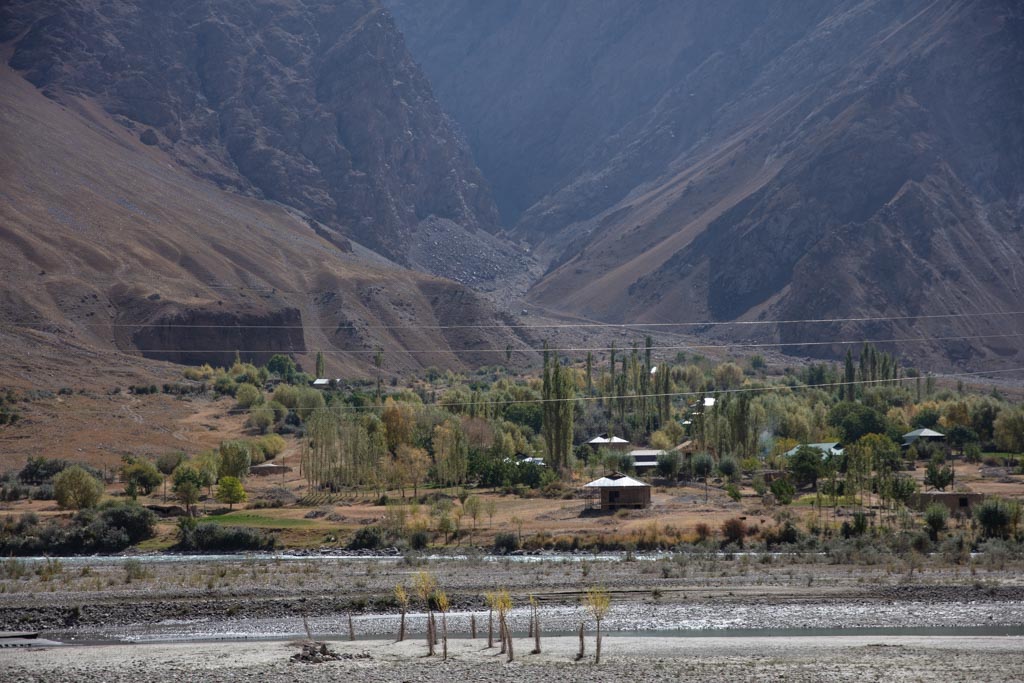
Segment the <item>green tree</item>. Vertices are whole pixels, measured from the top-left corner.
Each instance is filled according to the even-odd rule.
[[[187,455],[183,452],[178,451],[161,454],[156,461],[156,466],[158,470],[163,475],[163,483],[164,489],[163,498],[166,503],[167,496],[167,481],[170,476],[179,465],[186,460]]]
[[[217,475],[218,480],[224,477],[233,477],[243,480],[248,474],[252,458],[249,444],[244,441],[235,440],[222,442],[219,448],[219,459]]]
[[[941,453],[936,453],[930,460],[925,472],[924,483],[940,491],[942,491],[953,483],[954,473],[950,466],[945,464],[945,460]]]
[[[315,368],[317,378],[325,378],[325,366],[324,355],[322,350],[318,350],[316,355],[316,359]]]
[[[244,503],[247,499],[247,495],[241,482],[238,478],[230,476],[221,478],[219,482],[216,497],[219,502],[228,504],[230,509],[237,503]]]
[[[199,500],[204,480],[203,476],[199,470],[188,463],[184,463],[174,470],[172,477],[173,481],[172,490],[185,507],[190,516],[195,516],[195,507]]]
[[[464,483],[468,468],[468,450],[465,435],[457,419],[452,418],[435,427],[432,441],[437,476],[439,483],[447,486]]]
[[[708,478],[714,469],[714,461],[711,455],[707,453],[700,453],[693,456],[692,463],[692,468],[695,475],[702,478],[704,482],[705,498],[706,503],[708,499]]]
[[[542,390],[542,432],[548,456],[548,465],[560,473],[566,472],[571,465],[575,387],[570,370],[561,366],[556,355],[549,353],[545,342]]]
[[[72,465],[55,475],[53,479],[54,496],[59,506],[66,509],[81,509],[93,507],[98,503],[103,493],[103,484],[79,465]]]
[[[1002,410],[994,421],[993,428],[996,445],[1002,450],[1014,453],[1024,452],[1024,408],[1018,407],[1016,408]]]
[[[717,366],[714,371],[714,379],[716,388],[726,390],[738,388],[743,383],[743,372],[741,367],[734,363],[730,362],[726,362]]]
[[[148,496],[155,488],[159,486],[163,479],[157,467],[150,461],[127,456],[121,470],[121,478],[131,490],[137,491]]]
[[[282,354],[274,354],[266,364],[266,368],[269,372],[277,374],[287,381],[291,381],[297,373],[297,367],[293,359],[286,355]]]
[[[937,503],[933,503],[925,510],[924,519],[929,532],[930,537],[933,542],[938,541],[938,536],[946,527],[949,515],[948,509],[943,505]]]
[[[822,470],[822,452],[816,448],[802,444],[788,460],[787,469],[796,487],[816,486],[818,478]]]
[[[481,500],[478,496],[472,495],[467,498],[463,504],[463,511],[472,519],[473,525],[472,531],[475,535],[478,520],[483,512],[483,505]]]
[[[679,451],[669,450],[658,454],[657,459],[657,468],[660,475],[673,481],[677,479],[680,469],[681,463]]]

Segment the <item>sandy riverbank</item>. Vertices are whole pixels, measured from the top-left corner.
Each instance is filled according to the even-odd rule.
[[[395,681],[587,681],[594,681],[593,636],[588,634],[586,659],[573,662],[578,640],[570,637],[544,639],[542,655],[531,655],[532,640],[516,640],[516,660],[509,665],[493,650],[483,649],[484,640],[451,640],[449,661],[424,657],[426,647],[419,639],[398,644],[387,641],[331,642],[331,646],[342,654],[370,653],[370,658],[315,664],[290,663],[289,658],[298,649],[284,642],[254,642],[81,646],[6,651],[0,654],[4,679],[33,683],[82,682],[219,681],[225,683],[248,681],[345,681],[352,683]],[[604,678],[628,681],[843,681],[1015,681],[1024,673],[1024,637],[896,637],[844,636],[837,637],[727,638],[660,638],[606,637],[600,669]]]

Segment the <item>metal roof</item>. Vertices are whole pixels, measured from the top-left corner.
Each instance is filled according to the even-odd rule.
[[[944,437],[945,435],[936,431],[926,428],[922,428],[907,433],[902,436],[905,438],[934,437]]]
[[[590,488],[608,488],[631,487],[649,487],[648,484],[641,482],[624,475],[618,475],[617,478],[603,477],[586,484],[585,487]]]
[[[629,443],[628,441],[619,437],[613,436],[609,438],[602,436],[597,436],[587,442],[589,444],[607,444],[611,443],[618,444],[624,444]]]

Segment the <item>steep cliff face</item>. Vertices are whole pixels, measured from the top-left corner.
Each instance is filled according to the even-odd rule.
[[[475,3],[459,0],[422,4],[393,0],[397,17],[444,104],[464,126],[485,174],[508,158],[507,174],[490,177],[503,212],[550,262],[549,272],[531,291],[537,302],[615,322],[902,316],[1018,310],[1022,289],[1019,255],[1024,247],[1024,8],[1005,1],[847,0],[801,3],[722,2]],[[932,341],[898,348],[907,357],[963,364],[1020,354],[1017,340],[993,335],[1024,333],[1021,318],[992,316],[825,326],[783,326],[774,332],[782,342],[874,338],[974,336],[971,340]],[[799,350],[816,353],[844,352],[842,347],[815,346]]]
[[[467,231],[495,229],[498,216],[486,186],[469,153],[434,100],[429,84],[410,58],[390,16],[372,0],[287,0],[183,2],[14,0],[0,8],[0,41],[13,41],[10,65],[51,97],[88,96],[137,132],[144,143],[160,147],[192,172],[225,186],[301,209],[332,230],[355,239],[399,262],[405,262],[407,247],[419,222],[431,216],[452,221]]]

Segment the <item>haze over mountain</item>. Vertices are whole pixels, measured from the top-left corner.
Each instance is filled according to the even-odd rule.
[[[512,234],[532,241],[551,267],[530,293],[537,302],[607,321],[656,321],[897,316],[1020,310],[1024,212],[1024,9],[1015,1],[835,0],[778,3],[602,0],[584,3],[389,0],[414,55],[429,75],[440,100],[463,128]],[[782,341],[984,335],[1024,332],[1020,316],[876,323],[872,325],[782,326],[777,333]],[[899,352],[967,364],[984,358],[1019,355],[1019,337],[933,342]],[[844,349],[820,347],[804,351],[833,354]]]
[[[1019,356],[1022,316],[905,319],[909,316],[1019,310],[1024,207],[1024,9],[1009,0],[882,0],[700,1],[384,0],[394,17],[375,0],[210,0],[202,2],[13,0],[0,6],[0,42],[5,60],[0,240],[13,265],[4,271],[3,319],[36,321],[61,340],[184,362],[219,359],[232,347],[308,352],[324,347],[337,370],[366,369],[366,350],[439,349],[436,357],[406,352],[395,367],[492,363],[494,355],[452,355],[451,349],[529,345],[505,325],[525,300],[561,314],[615,322],[734,321],[888,316],[894,321],[758,327],[760,337],[789,343],[942,336],[894,347],[908,361],[972,367]],[[194,325],[263,325],[258,341],[231,330]],[[847,347],[826,344],[789,350],[835,357]],[[40,339],[22,331],[4,346],[28,350]],[[473,322],[499,327],[446,332],[437,326]],[[749,337],[750,329],[716,328],[705,333]]]
[[[157,360],[230,362],[234,349],[253,350],[256,360],[280,350],[305,355],[324,348],[333,371],[366,371],[373,348],[431,350],[436,354],[389,355],[390,368],[494,363],[494,355],[452,354],[447,350],[521,344],[514,333],[500,330],[501,317],[487,301],[459,284],[403,268],[418,261],[467,282],[486,283],[521,262],[523,253],[486,233],[496,227],[496,211],[481,176],[435,101],[388,16],[373,1],[319,2],[98,3],[82,2],[12,2],[0,9],[6,65],[0,97],[3,194],[0,204],[0,241],[5,251],[3,320],[36,322],[50,334],[7,330],[6,350],[19,357],[48,344],[141,351]],[[438,326],[483,321],[499,325],[491,330],[442,330]],[[435,235],[459,242],[457,253]]]

